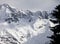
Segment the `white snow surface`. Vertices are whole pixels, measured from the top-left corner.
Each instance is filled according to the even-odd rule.
[[[52,35],[52,31],[50,31],[50,26],[55,26],[55,24],[50,21],[48,16],[50,16],[50,15],[48,15],[48,13],[45,10],[46,14],[44,12],[37,11],[37,12],[32,12],[28,10],[26,12],[22,12],[21,11],[19,12],[20,16],[18,16],[19,21],[16,22],[13,22],[11,21],[11,23],[8,23],[7,21],[4,20],[8,18],[11,18],[11,13],[18,13],[18,11],[17,10],[15,10],[15,8],[11,8],[8,4],[2,4],[2,5],[0,5],[0,37],[6,37],[2,39],[2,38],[0,38],[0,42],[1,44],[13,44],[13,43],[10,43],[12,41],[12,42],[16,42],[16,44],[48,44],[50,40],[49,38],[46,37]],[[11,38],[14,37],[17,41],[14,41],[14,40],[7,37],[11,37]],[[7,39],[5,39],[5,38],[8,38],[9,40],[11,40],[11,41],[6,41]],[[23,16],[23,14],[27,16]],[[44,16],[47,15],[47,17]],[[23,18],[20,18],[20,16]],[[28,21],[31,20],[31,22]],[[14,10],[12,11],[12,10]],[[12,9],[12,10],[11,9]],[[43,14],[42,13],[43,13]],[[22,15],[22,16],[21,15]],[[47,17],[48,17],[48,18]],[[2,41],[1,41],[2,40]]]

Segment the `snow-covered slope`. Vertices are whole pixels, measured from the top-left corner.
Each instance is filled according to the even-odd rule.
[[[54,25],[49,19],[51,18],[48,16],[50,16],[49,13],[45,12],[47,11],[40,12],[42,11],[32,12],[28,10],[24,11],[26,12],[22,11],[18,11],[14,8],[11,7],[7,4],[3,4],[1,5],[0,6],[0,43],[3,44],[43,44],[47,43],[50,39],[49,39],[46,37],[52,34],[52,32],[50,30],[51,23]]]

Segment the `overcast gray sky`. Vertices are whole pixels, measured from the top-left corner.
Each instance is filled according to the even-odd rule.
[[[27,10],[27,9],[35,11],[36,10],[52,10],[55,6],[59,4],[60,0],[0,0],[0,4],[7,3],[10,5],[11,5],[17,8],[18,9]]]

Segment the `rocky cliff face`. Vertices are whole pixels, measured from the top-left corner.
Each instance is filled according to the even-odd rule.
[[[49,13],[46,12],[46,11],[41,12],[41,11],[31,12],[31,11],[27,10],[24,12],[24,11],[17,11],[16,9],[9,6],[8,4],[2,4],[2,5],[0,5],[0,42],[1,44],[30,44],[31,43],[31,44],[35,44],[36,43],[36,44],[43,44],[48,41],[49,39],[47,39],[47,36],[53,33],[49,30],[50,28],[49,28],[51,26],[51,23],[53,24],[52,22],[50,22],[50,20],[49,20],[51,17],[50,17]],[[43,42],[41,42],[41,39]],[[36,40],[38,41],[36,42]],[[40,38],[38,39],[38,38]],[[36,39],[35,38],[36,38]],[[33,40],[32,40],[33,39]],[[44,41],[43,40],[44,40]],[[2,41],[2,42],[1,42]],[[35,43],[34,42],[35,42]]]

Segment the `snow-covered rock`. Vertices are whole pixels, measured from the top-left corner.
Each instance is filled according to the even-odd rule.
[[[50,19],[49,15],[50,16],[46,11],[40,12],[42,11],[32,12],[28,10],[24,11],[26,12],[18,11],[14,8],[11,7],[7,4],[3,4],[1,5],[0,6],[0,43],[3,44],[43,44],[49,41],[49,40],[51,40],[46,37],[52,34],[51,30],[50,32],[50,27],[52,22],[50,22],[49,17]]]

